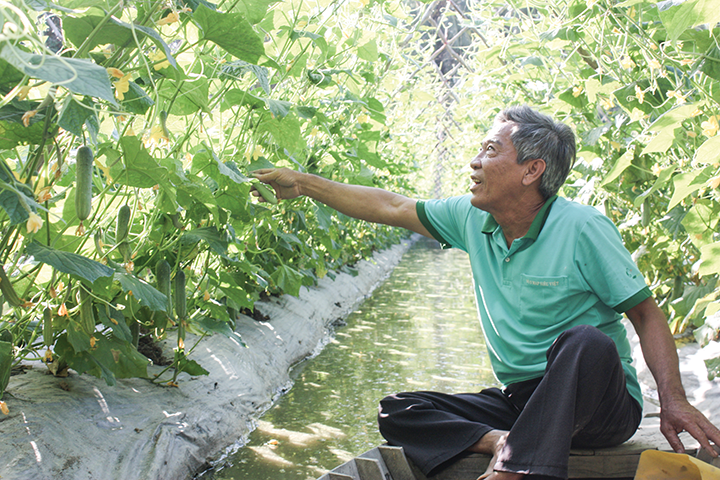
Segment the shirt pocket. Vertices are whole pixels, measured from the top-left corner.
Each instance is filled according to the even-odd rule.
[[[568,299],[568,276],[538,276],[521,274],[520,307],[521,316],[528,320],[533,324],[542,325],[551,325],[563,320],[567,313]]]

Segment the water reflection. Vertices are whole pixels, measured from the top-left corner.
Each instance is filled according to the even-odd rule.
[[[376,425],[377,403],[383,396],[400,391],[425,389],[454,393],[477,390],[496,383],[491,373],[482,334],[477,319],[467,256],[456,250],[440,250],[435,242],[423,239],[410,249],[385,283],[347,319],[347,326],[339,329],[335,337],[319,356],[298,366],[294,372],[295,384],[288,394],[264,415],[245,446],[228,460],[228,465],[202,476],[203,480],[315,479],[334,467],[383,442]]]

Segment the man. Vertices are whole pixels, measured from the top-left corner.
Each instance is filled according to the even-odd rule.
[[[382,399],[378,418],[380,431],[390,444],[400,445],[427,476],[435,473],[468,451],[493,455],[487,471],[480,477],[492,480],[530,478],[566,478],[570,446],[593,448],[619,445],[633,435],[641,419],[642,400],[621,315],[625,312],[639,335],[644,357],[657,383],[661,407],[661,430],[675,451],[684,451],[677,433],[687,431],[715,456],[711,443],[720,444],[720,431],[688,403],[680,379],[677,352],[666,321],[612,223],[595,209],[556,196],[575,159],[575,139],[570,128],[525,106],[509,108],[499,114],[472,163],[470,194],[443,200],[418,201],[379,189],[339,183],[286,169],[257,171],[256,177],[274,188],[279,198],[286,199],[307,195],[347,215],[368,221],[403,227],[469,253],[479,313],[495,375],[505,386],[501,389],[486,389],[479,393],[449,395],[436,392],[405,392]]]

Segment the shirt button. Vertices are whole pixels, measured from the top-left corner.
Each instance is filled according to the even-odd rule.
[[[509,262],[510,261],[510,257],[506,257],[508,258],[505,258],[505,262]]]

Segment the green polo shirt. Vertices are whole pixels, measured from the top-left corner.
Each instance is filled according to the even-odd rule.
[[[631,351],[621,314],[651,296],[651,292],[623,244],[619,232],[609,219],[594,208],[556,197],[549,199],[538,213],[526,235],[508,246],[501,228],[490,214],[472,206],[468,195],[440,200],[417,202],[417,213],[424,226],[445,247],[459,248],[469,254],[479,315],[495,376],[504,385],[539,377],[545,372],[547,349],[563,331],[578,325],[589,325],[597,327],[615,342],[623,364],[629,393],[642,405],[642,397],[632,359]]]

